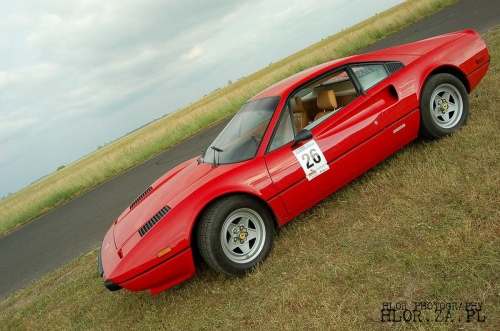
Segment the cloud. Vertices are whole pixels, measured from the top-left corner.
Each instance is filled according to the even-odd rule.
[[[187,53],[182,56],[184,59],[189,60],[195,59],[198,58],[203,55],[203,48],[202,48],[199,46],[195,46]]]
[[[8,117],[0,114],[0,141],[6,142],[6,141],[15,136],[24,135],[32,130],[40,121],[38,117],[19,118],[11,116]]]
[[[22,186],[52,171],[61,164],[71,162],[94,150],[97,146],[116,138],[152,120],[184,106],[227,82],[250,74],[263,67],[336,32],[335,22],[339,16],[360,17],[363,11],[361,4],[346,1],[322,2],[315,0],[306,2],[277,0],[235,1],[169,0],[77,0],[71,1],[49,0],[17,0],[2,4],[0,15],[0,148],[0,188],[5,191],[16,191]],[[38,155],[37,165],[30,163],[29,155]],[[402,0],[385,0],[383,4]],[[354,5],[357,15],[351,15]]]
[[[12,70],[6,71],[0,71],[0,89],[7,89],[11,87],[19,88],[19,85],[33,85],[46,82],[56,77],[59,68],[56,64],[46,63],[38,63],[33,65],[20,67]]]

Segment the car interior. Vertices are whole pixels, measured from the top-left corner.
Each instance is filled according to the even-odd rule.
[[[350,78],[345,70],[341,70],[336,72],[310,84],[299,91],[291,98],[291,104],[297,132],[301,131],[304,127],[326,115],[336,112],[354,100],[357,96],[356,90]]]
[[[290,106],[292,110],[293,120],[290,117],[290,111],[284,112],[268,151],[272,151],[293,140],[295,134],[299,132],[312,123],[319,123],[322,118],[338,111],[351,102],[357,97],[357,92],[350,78],[345,70],[340,70],[313,82],[296,92],[290,99]],[[295,129],[292,128],[293,123],[295,124]]]

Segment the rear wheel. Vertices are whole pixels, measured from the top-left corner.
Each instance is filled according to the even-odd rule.
[[[272,247],[275,231],[273,219],[268,210],[261,202],[252,197],[241,195],[227,196],[216,201],[205,210],[201,217],[197,233],[198,247],[205,262],[214,270],[232,276],[242,276],[251,271],[262,261],[267,257]]]
[[[431,139],[438,139],[451,134],[459,129],[466,122],[469,111],[469,101],[466,89],[460,80],[456,76],[444,73],[433,75],[428,79],[423,87],[420,104],[421,108],[420,115],[421,120],[419,133],[421,137]]]

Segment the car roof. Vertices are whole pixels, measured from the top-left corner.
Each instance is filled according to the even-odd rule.
[[[270,97],[279,96],[283,96],[289,93],[290,91],[320,74],[341,65],[350,58],[343,58],[324,63],[310,68],[295,74],[278,82],[259,93],[250,99],[250,101],[263,98]]]
[[[357,55],[355,55],[330,61],[310,68],[295,74],[278,82],[251,98],[249,101],[269,97],[282,96],[286,96],[293,90],[299,86],[324,73],[347,64],[363,62],[392,61],[400,61],[403,56],[399,55],[391,55],[381,51],[380,52]]]
[[[386,61],[400,61],[407,65],[419,57],[442,45],[467,33],[476,33],[471,30],[465,30],[442,35],[427,39],[377,51],[370,53],[351,56],[334,60],[315,66],[295,74],[274,84],[256,95],[249,100],[250,101],[267,97],[286,96],[294,89],[321,74],[340,66],[351,63]]]

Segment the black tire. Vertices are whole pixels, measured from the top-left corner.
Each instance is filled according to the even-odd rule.
[[[243,276],[250,272],[267,257],[271,250],[275,233],[274,222],[268,209],[257,199],[249,196],[241,195],[232,195],[215,201],[202,213],[197,232],[197,242],[200,253],[204,261],[214,270],[231,276]]]
[[[440,139],[453,133],[466,123],[469,112],[469,100],[467,92],[463,84],[457,77],[450,74],[443,73],[430,76],[424,85],[421,96],[420,103],[420,125],[419,134],[422,138],[431,139]]]

